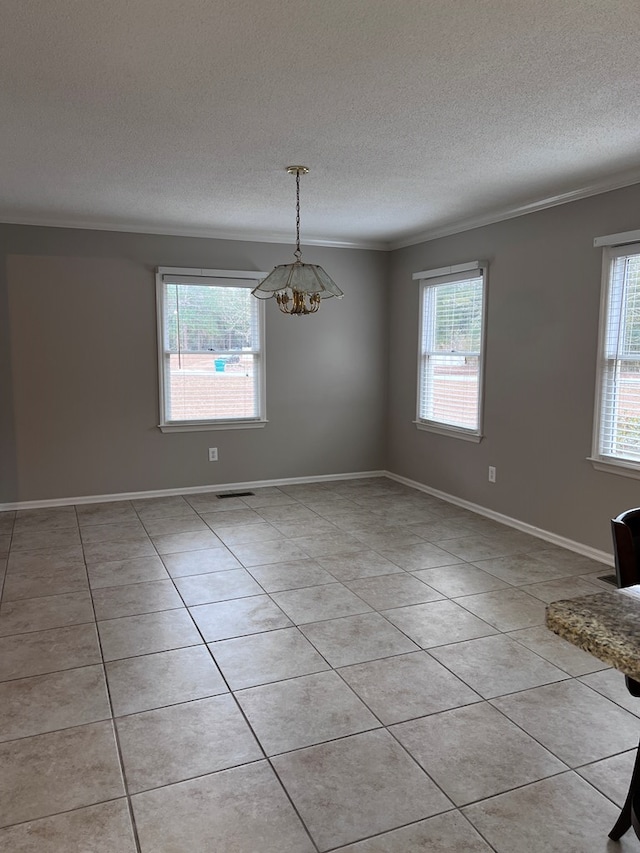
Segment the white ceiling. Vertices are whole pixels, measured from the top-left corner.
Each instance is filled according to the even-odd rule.
[[[310,166],[311,173],[302,179],[302,241],[383,247],[405,244],[606,189],[640,181],[640,2],[634,0],[113,0],[2,0],[0,7],[0,221],[292,241],[295,181],[283,169],[292,162]]]

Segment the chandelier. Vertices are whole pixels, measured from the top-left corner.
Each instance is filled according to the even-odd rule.
[[[300,176],[309,172],[307,166],[287,166],[287,173],[296,175],[296,248],[294,252],[295,262],[279,265],[251,292],[255,297],[263,299],[274,297],[281,311],[287,314],[298,315],[314,313],[319,309],[321,300],[333,296],[342,299],[343,293],[321,266],[302,262],[302,255],[300,247]]]

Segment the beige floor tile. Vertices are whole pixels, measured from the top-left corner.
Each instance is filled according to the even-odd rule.
[[[11,536],[6,534],[0,534],[0,558],[5,559],[8,557],[11,543]]]
[[[384,526],[393,526],[385,519],[381,519],[380,516],[363,508],[341,512],[331,513],[330,517],[333,524],[341,530],[348,533],[365,532],[372,532],[380,530]]]
[[[80,545],[80,539],[77,524],[72,528],[37,530],[32,530],[24,532],[14,532],[11,541],[11,551],[21,551],[44,550],[60,549]]]
[[[0,849],[12,853],[137,853],[128,807],[125,798],[83,808],[0,830]]]
[[[218,546],[214,548],[168,555],[163,555],[162,559],[171,577],[175,578],[242,568],[241,564],[220,541]]]
[[[577,676],[608,668],[608,665],[556,635],[544,626],[515,630],[507,635],[525,646],[572,676]]]
[[[11,535],[14,526],[16,513],[13,511],[0,511],[0,535]]]
[[[492,704],[569,766],[573,767],[592,762],[635,747],[638,740],[638,722],[637,718],[575,680],[552,684],[493,700]]]
[[[80,564],[84,566],[84,556],[80,543],[69,547],[53,549],[46,548],[28,552],[12,551],[9,558],[8,567],[9,573],[18,573],[22,574],[32,572],[43,574],[44,570],[63,568]]]
[[[479,568],[513,585],[526,585],[551,581],[576,574],[571,566],[567,567],[560,562],[556,563],[543,560],[541,556],[544,552],[537,552],[533,554],[518,554],[507,557],[498,557],[494,559],[474,559],[474,564]]]
[[[380,727],[380,723],[335,672],[323,672],[238,691],[235,695],[251,726],[267,755],[273,755]]]
[[[545,603],[519,589],[503,589],[459,598],[456,600],[458,604],[501,631],[508,631],[544,625],[545,619]]]
[[[135,558],[156,556],[156,550],[149,538],[138,541],[109,541],[84,545],[85,558],[88,565],[99,563],[130,560]]]
[[[160,555],[188,552],[188,551],[207,550],[215,547],[220,541],[210,529],[191,532],[177,533],[153,536],[152,541],[154,545]]]
[[[308,558],[308,554],[288,540],[276,540],[266,542],[232,546],[230,550],[240,561],[246,567],[293,561]]]
[[[34,675],[86,666],[101,662],[100,651],[95,624],[84,624],[80,625],[64,627],[0,638],[0,681],[17,678],[24,678]]]
[[[66,626],[94,621],[94,616],[91,596],[88,590],[38,598],[21,599],[6,602],[0,606],[0,637],[15,634]]]
[[[3,602],[14,601],[22,599],[38,598],[80,591],[88,589],[87,571],[83,562],[54,568],[31,569],[23,573],[11,568],[11,558],[10,556],[3,592]]]
[[[339,849],[335,853],[429,853],[491,853],[491,849],[465,818],[458,811],[452,811],[428,819]]]
[[[210,773],[263,758],[263,753],[231,695],[227,694],[148,711],[116,719],[127,782],[130,792],[135,793]]]
[[[392,733],[455,804],[459,806],[483,799],[566,770],[565,765],[491,706],[486,702],[448,711],[397,725],[391,729]]]
[[[109,662],[105,664],[115,716],[122,716],[165,706],[182,703],[228,692],[225,682],[205,646],[201,645],[178,649]]]
[[[355,692],[378,717],[385,726],[395,723],[480,701],[481,697],[426,653],[418,652],[341,668],[339,672]]]
[[[0,742],[77,726],[110,718],[111,714],[102,665],[95,665],[0,683]]]
[[[87,569],[90,583],[92,589],[139,583],[158,580],[167,580],[169,576],[162,562],[158,556],[144,557],[104,562],[104,563],[89,564]]]
[[[318,563],[310,559],[253,567],[249,570],[252,575],[268,593],[321,585],[335,582],[335,578],[321,567]]]
[[[0,827],[48,816],[60,812],[123,796],[124,791],[114,733],[111,722],[99,722],[88,725],[11,741],[0,745],[0,765],[3,769],[0,779]]]
[[[359,579],[346,582],[346,586],[376,610],[399,607],[441,599],[442,595],[418,579],[407,573],[399,573],[390,575]]]
[[[484,536],[477,533],[470,536],[464,536],[454,539],[445,539],[437,544],[460,559],[470,562],[474,562],[490,558],[503,557],[519,553],[522,549],[507,539],[499,535],[495,536]]]
[[[143,522],[150,519],[173,517],[195,514],[192,508],[182,496],[164,496],[164,497],[137,499],[131,502]]]
[[[342,584],[335,583],[300,589],[296,589],[272,594],[273,599],[292,620],[296,624],[311,622],[368,612],[372,609],[360,598],[353,593]]]
[[[283,533],[272,525],[266,522],[259,522],[261,523],[238,525],[225,527],[216,527],[216,534],[224,544],[230,547],[235,545],[266,541],[277,540],[285,538]]]
[[[605,669],[605,670],[583,675],[579,680],[618,705],[635,715],[640,717],[640,698],[631,695],[626,687],[624,675],[616,669]]]
[[[78,523],[75,510],[73,506],[36,509],[19,510],[15,515],[14,533],[42,532],[48,530],[77,528]]]
[[[276,777],[267,762],[259,762],[136,795],[132,799],[142,853],[178,853],[187,850],[191,853],[230,853],[234,851],[268,853],[314,853],[314,847]]]
[[[435,518],[434,520],[408,525],[407,529],[421,538],[432,543],[438,542],[448,539],[454,539],[472,535],[475,531],[470,527],[465,526],[464,522],[458,522],[454,520],[450,520]]]
[[[331,556],[339,554],[354,554],[363,550],[363,544],[357,539],[348,533],[338,531],[334,533],[329,532],[317,535],[298,537],[290,541],[310,557],[315,558]]]
[[[290,627],[292,623],[279,607],[267,596],[267,595],[263,595],[191,607],[191,614],[207,643],[272,630],[277,628]]]
[[[621,844],[607,844],[607,835],[618,816],[619,809],[574,773],[567,773],[538,782],[467,807],[462,811],[498,853],[604,853],[615,848],[618,853],[632,853],[637,850],[637,839],[624,838]]]
[[[454,642],[492,635],[497,633],[496,629],[452,601],[443,600],[388,610],[384,611],[384,616],[423,648],[429,648]]]
[[[245,569],[236,569],[192,576],[175,578],[175,584],[186,605],[190,606],[256,595],[264,594],[264,590]]]
[[[559,569],[565,570],[567,574],[576,575],[581,575],[591,573],[608,574],[613,572],[613,568],[604,563],[599,562],[577,553],[562,548],[549,545],[547,548],[536,552],[536,556],[542,561]]]
[[[601,591],[599,587],[592,583],[580,577],[572,576],[573,577],[562,578],[540,583],[522,586],[522,590],[548,603],[553,601],[585,595],[597,593]]]
[[[637,750],[633,749],[622,753],[579,768],[576,772],[621,808],[625,801],[630,783]]]
[[[409,532],[409,527],[404,528],[395,526],[384,527],[381,523],[380,528],[377,532],[365,531],[360,531],[354,532],[354,536],[361,541],[366,548],[378,551],[393,549],[400,549],[412,546],[421,546],[425,544],[425,540],[416,534]],[[416,568],[423,568],[423,566],[419,566]]]
[[[486,592],[499,589],[508,588],[508,584],[494,576],[471,565],[465,564],[454,564],[454,565],[418,571],[413,573],[416,577],[443,594],[452,598]]]
[[[422,540],[420,544],[389,548],[380,550],[381,554],[407,571],[414,571],[458,563],[459,559],[452,554],[433,544],[427,543]]]
[[[102,620],[184,607],[183,603],[171,580],[160,580],[148,582],[93,589],[92,593],[96,616],[97,620]]]
[[[138,516],[132,505],[129,501],[115,501],[111,502],[86,504],[76,506],[78,520],[81,528],[91,525],[117,523],[138,520]]]
[[[298,505],[290,505],[266,507],[260,508],[259,514],[262,519],[274,524],[283,523],[296,523],[298,526],[298,530],[304,530],[304,525],[307,521],[312,523],[317,520],[318,516],[315,512],[300,504]]]
[[[98,626],[104,659],[108,661],[200,644],[202,640],[187,611],[178,609],[125,617],[99,622]]]
[[[196,515],[189,515],[166,518],[155,518],[147,519],[144,524],[146,531],[150,537],[154,537],[182,533],[203,531],[210,532],[205,522]]]
[[[399,574],[404,571],[387,559],[374,551],[368,550],[362,550],[356,554],[319,558],[318,563],[336,579],[343,582],[363,578],[392,574]]]
[[[209,647],[232,690],[236,690],[325,670],[329,668],[326,662],[297,628],[285,628],[243,637],[211,643]]]
[[[336,667],[368,661],[419,650],[416,645],[380,615],[376,613],[365,614],[306,624],[301,629],[304,634],[332,666]]]
[[[327,533],[334,533],[340,531],[332,521],[317,515],[315,518],[306,519],[302,525],[298,522],[278,521],[273,521],[269,522],[275,528],[286,538],[291,538],[300,537],[301,531],[310,536],[315,536]]]
[[[504,635],[496,635],[453,644],[431,649],[431,654],[486,699],[560,680],[567,677],[565,673],[515,641]]]
[[[116,542],[148,542],[149,538],[147,532],[139,520],[131,520],[124,522],[118,522],[106,524],[85,526],[81,530],[81,537],[84,545],[91,545],[103,543]]]
[[[225,527],[258,523],[263,523],[265,520],[261,514],[245,506],[243,509],[238,509],[232,510],[202,513],[201,516],[207,525],[214,531],[221,527]]]
[[[422,819],[450,808],[449,801],[386,731],[373,731],[272,758],[274,767],[320,850],[324,851],[342,845]]]

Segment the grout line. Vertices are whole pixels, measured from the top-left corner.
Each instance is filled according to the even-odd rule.
[[[124,762],[118,729],[115,723],[114,711],[110,687],[106,671],[106,666],[100,633],[98,629],[95,606],[91,595],[91,602],[94,613],[95,626],[98,645],[102,662],[101,666],[111,717],[110,721],[117,753],[123,787],[126,799],[134,842],[137,853],[142,853],[141,843],[139,837],[134,813],[125,772]],[[87,573],[87,581],[89,584],[89,576],[85,558],[85,569]],[[84,545],[82,545],[83,553],[84,556]]]

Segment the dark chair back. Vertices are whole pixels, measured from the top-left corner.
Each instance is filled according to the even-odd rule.
[[[611,520],[617,583],[619,588],[627,587],[640,583],[640,508],[634,508],[624,512]],[[627,687],[632,695],[640,697],[640,683],[626,676]]]

